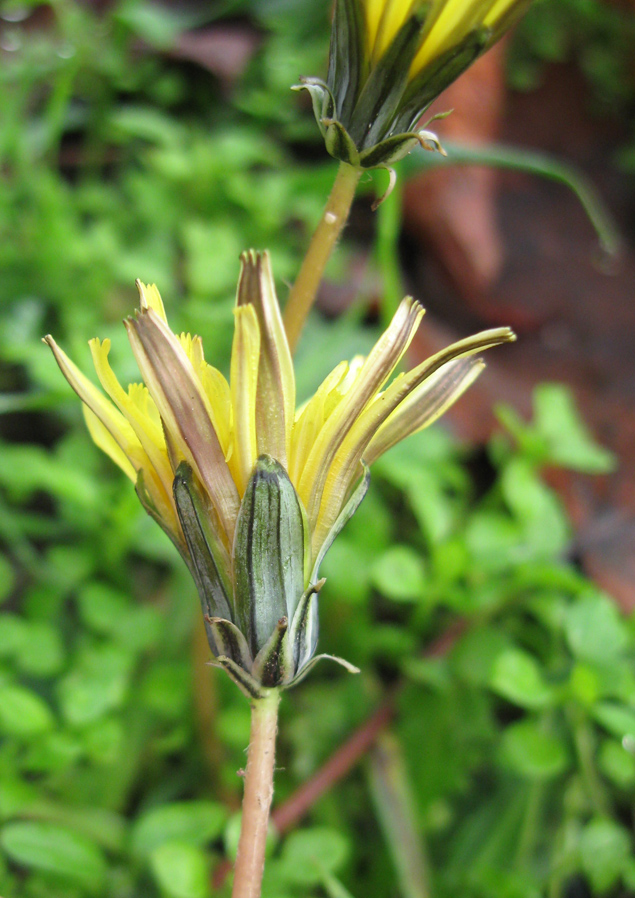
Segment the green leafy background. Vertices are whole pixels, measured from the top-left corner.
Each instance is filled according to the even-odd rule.
[[[3,66],[0,70],[0,546],[0,893],[6,898],[192,898],[229,894],[229,884],[211,885],[236,847],[250,708],[233,685],[205,665],[208,657],[194,588],[170,544],[139,506],[130,483],[93,447],[84,429],[80,408],[39,339],[49,330],[84,369],[89,371],[88,337],[110,337],[113,364],[124,383],[138,378],[120,320],[135,307],[134,278],[159,283],[173,327],[202,334],[208,359],[226,367],[239,252],[249,246],[270,248],[281,295],[292,278],[335,171],[319,145],[309,113],[287,89],[300,75],[324,71],[329,3],[276,0],[159,7],[140,0],[118,0],[97,13],[87,4],[2,3]],[[540,473],[548,465],[602,474],[613,467],[610,455],[591,441],[565,389],[551,383],[537,389],[530,423],[508,408],[500,410],[501,432],[485,450],[461,446],[438,426],[398,447],[375,466],[372,490],[324,563],[321,647],[362,667],[357,678],[325,665],[283,701],[275,803],[281,806],[390,695],[395,721],[364,760],[283,836],[272,833],[264,889],[265,898],[370,896],[504,898],[635,892],[632,810],[635,784],[635,627],[574,565],[571,525]],[[259,48],[241,79],[230,85],[170,53],[181,32],[220,20],[229,25],[248,18]],[[359,305],[335,324],[314,318],[300,347],[298,379],[305,396],[335,362],[369,348],[377,330],[364,319],[363,294]],[[550,16],[571,22],[585,3],[543,2],[518,38],[513,76],[526,87],[556,50],[548,42]],[[395,207],[386,206],[379,221],[377,264],[389,282],[397,259]],[[348,254],[343,244],[328,271],[333,282],[346,283]],[[449,630],[455,639],[444,654],[428,651]]]

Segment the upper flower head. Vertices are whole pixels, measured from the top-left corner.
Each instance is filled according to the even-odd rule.
[[[235,310],[235,327],[229,379],[205,361],[200,337],[171,332],[157,288],[139,283],[140,311],[125,324],[144,383],[122,388],[109,364],[110,341],[90,340],[97,377],[109,399],[81,372],[49,336],[45,337],[64,375],[83,402],[87,424],[94,441],[134,480],[141,503],[173,540],[192,572],[201,597],[212,652],[248,690],[292,683],[310,663],[317,641],[318,568],[328,548],[362,499],[368,484],[367,466],[398,441],[437,419],[479,374],[483,363],[473,355],[481,350],[515,338],[509,328],[490,330],[459,342],[389,381],[420,323],[424,309],[409,297],[401,303],[391,323],[367,357],[338,364],[305,405],[296,410],[295,377],[267,254],[244,253]]]
[[[423,112],[439,94],[500,37],[527,9],[532,0],[336,0],[332,31],[327,83],[307,78],[302,85],[311,91],[317,120],[324,136],[329,153],[342,161],[365,168],[388,165],[410,151],[419,142],[427,148],[439,146],[432,132],[414,130]]]

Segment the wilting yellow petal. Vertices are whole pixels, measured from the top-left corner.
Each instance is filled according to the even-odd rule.
[[[154,417],[142,411],[139,401],[134,401],[129,394],[120,385],[109,363],[110,340],[106,339],[102,342],[95,337],[89,343],[97,375],[103,388],[129,422],[158,476],[166,492],[170,495],[173,478],[173,472],[168,457],[163,433],[157,413]],[[133,391],[139,400],[139,385],[133,385]]]
[[[178,449],[193,467],[211,497],[224,529],[227,540],[231,542],[239,504],[239,498],[214,427],[207,397],[179,341],[153,309],[140,313],[136,319],[128,319],[126,324],[132,348],[144,380],[157,407],[166,428]]]
[[[130,461],[112,435],[102,422],[88,406],[82,403],[82,409],[87,427],[90,435],[97,447],[110,457],[113,462],[135,483],[137,478],[137,472]]]
[[[400,305],[388,328],[380,338],[361,367],[352,386],[322,427],[304,467],[299,485],[299,496],[305,504],[311,525],[316,523],[326,478],[335,456],[355,420],[391,374],[409,345],[423,315],[421,304],[407,297]]]
[[[233,454],[233,445],[231,437],[231,403],[229,386],[223,375],[205,361],[201,336],[193,336],[188,333],[181,333],[177,338],[191,363],[195,374],[199,381],[208,400],[208,408],[214,429],[221,444],[226,460]]]
[[[226,458],[233,452],[231,429],[232,412],[231,407],[231,396],[229,384],[221,372],[206,362],[202,363],[197,373],[208,400],[213,413],[212,422]]]
[[[163,303],[158,289],[155,284],[147,285],[143,284],[138,278],[135,283],[139,292],[140,300],[140,306],[142,310],[152,309],[167,325],[167,319]]]
[[[256,313],[260,334],[260,349],[258,374],[256,410],[256,423],[258,454],[270,454],[286,467],[290,451],[291,436],[295,415],[295,378],[292,358],[276,295],[269,254],[265,252],[261,254],[251,251],[241,256],[241,271],[237,294],[237,306],[253,305]]]
[[[235,458],[237,469],[237,483],[239,494],[242,496],[258,456],[258,446],[256,430],[256,402],[258,378],[260,343],[260,336],[255,309],[252,305],[240,306],[234,310],[235,320],[234,338],[232,348],[230,386],[232,403]]]
[[[515,335],[508,327],[489,330],[457,342],[437,353],[406,374],[401,375],[357,417],[350,427],[328,471],[319,513],[313,537],[315,547],[319,547],[333,523],[353,482],[359,475],[360,461],[371,439],[381,426],[406,398],[421,384],[450,361],[474,354],[504,342],[515,341]]]
[[[59,347],[51,336],[47,335],[43,340],[52,350],[59,367],[70,385],[79,397],[101,422],[136,470],[149,463],[146,454],[128,421],[81,371]]]
[[[294,428],[289,461],[289,475],[294,485],[299,483],[303,469],[319,432],[323,425],[327,415],[326,409],[329,397],[333,394],[345,377],[348,370],[347,362],[341,362],[329,374],[318,388],[315,393],[298,413]]]
[[[486,366],[481,359],[461,359],[446,364],[407,396],[387,418],[371,439],[363,455],[364,462],[370,466],[389,449],[408,436],[432,424],[452,406],[476,379]]]

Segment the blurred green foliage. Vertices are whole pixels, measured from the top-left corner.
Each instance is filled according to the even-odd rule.
[[[628,3],[610,2],[603,0],[537,0],[518,28],[512,46],[509,69],[512,84],[519,89],[532,89],[541,82],[545,63],[575,61],[592,88],[593,99],[606,111],[628,110],[635,97],[635,76],[632,65],[632,50],[635,37],[635,19]]]
[[[233,685],[208,667],[194,587],[167,539],[141,510],[130,484],[90,443],[78,405],[39,339],[48,330],[88,371],[88,337],[111,337],[113,362],[123,382],[137,377],[120,320],[134,308],[134,277],[159,283],[173,326],[202,333],[208,357],[223,368],[230,342],[232,297],[242,248],[269,246],[283,296],[334,173],[329,161],[308,164],[314,137],[310,118],[287,88],[299,75],[323,70],[329,4],[270,0],[162,7],[139,0],[116,1],[98,12],[71,0],[47,4],[6,2],[1,5],[0,208],[0,594],[0,891],[4,898],[207,898],[213,870],[234,851],[250,709]],[[383,763],[374,756],[316,804],[304,824],[280,841],[273,834],[264,892],[270,898],[371,896],[499,898],[564,895],[569,884],[582,881],[590,894],[635,890],[632,825],[635,778],[635,627],[575,567],[571,529],[559,502],[540,477],[544,465],[601,473],[611,468],[612,458],[589,439],[565,390],[548,384],[536,393],[533,420],[525,423],[510,408],[499,411],[505,431],[482,453],[458,445],[439,427],[413,438],[377,463],[370,494],[325,561],[321,646],[362,666],[360,678],[324,667],[284,699],[276,803],[281,803],[327,759],[393,688],[399,710]],[[229,84],[172,53],[181,31],[217,21],[245,22],[257,33],[259,48],[239,81]],[[376,333],[354,311],[336,324],[313,320],[300,350],[298,378],[305,396],[334,362],[369,347]],[[463,628],[447,654],[430,657],[425,649],[460,620]],[[380,267],[394,272],[394,229],[383,230]],[[344,246],[330,270],[335,279],[347,276]]]

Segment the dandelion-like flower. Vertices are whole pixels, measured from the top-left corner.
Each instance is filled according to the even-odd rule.
[[[308,77],[299,86],[311,91],[315,115],[329,153],[340,160],[360,168],[386,167],[404,156],[418,143],[429,149],[439,149],[438,140],[432,132],[415,128],[423,113],[438,95],[482,54],[494,44],[529,7],[531,0],[336,0],[332,30],[327,82]]]
[[[486,331],[450,346],[408,371],[390,379],[419,326],[424,309],[412,298],[403,299],[389,326],[366,358],[343,362],[330,372],[309,401],[296,410],[294,368],[278,304],[268,255],[251,252],[242,255],[229,381],[205,360],[200,337],[171,332],[158,289],[138,283],[141,309],[124,323],[144,382],[123,389],[109,365],[110,341],[90,340],[96,374],[107,397],[77,368],[49,335],[45,338],[69,383],[81,399],[91,438],[134,481],[141,503],[173,541],[191,571],[200,595],[212,655],[250,696],[258,696],[264,688],[290,685],[303,677],[317,658],[319,567],[330,545],[362,500],[369,483],[368,466],[398,441],[435,421],[477,377],[484,365],[474,354],[515,337],[507,327]]]

